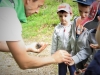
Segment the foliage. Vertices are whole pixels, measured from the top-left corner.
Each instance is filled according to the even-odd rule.
[[[51,32],[51,34],[53,30],[55,25],[57,25],[59,22],[59,20],[56,12],[57,8],[58,5],[62,3],[62,1],[70,4],[72,8],[74,13],[73,17],[77,16],[78,14],[77,7],[77,3],[74,2],[70,0],[46,0],[44,6],[41,8],[39,13],[37,14],[35,14],[27,18],[28,22],[23,24],[22,25],[23,29],[22,33],[24,33],[22,35],[24,39],[30,39],[34,37],[35,36],[45,34],[45,35]]]

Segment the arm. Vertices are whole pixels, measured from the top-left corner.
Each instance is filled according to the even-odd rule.
[[[87,33],[86,36],[84,35],[80,37],[83,37],[84,36],[84,39],[82,39],[82,41],[79,42],[79,44],[77,44],[78,46],[76,47],[81,46],[79,47],[79,51],[76,53],[76,55],[72,56],[72,62],[73,62],[73,64],[75,63],[76,65],[78,63],[85,59],[92,53],[92,51],[89,45],[89,42],[87,37],[88,37],[88,33],[86,32]],[[82,43],[81,43],[82,42]],[[80,43],[81,43],[81,44]]]
[[[80,51],[75,55],[72,57],[73,60],[75,64],[76,64],[82,61],[83,60],[85,60],[88,56],[89,58],[89,56],[91,53],[90,49],[88,48],[83,49],[85,48],[81,49],[81,51]]]
[[[60,63],[66,61],[67,63],[70,59],[71,58],[67,58],[71,56],[65,51],[58,51],[54,54],[52,56],[42,57],[29,56],[26,51],[26,48],[23,41],[12,41],[14,42],[10,41],[7,41],[8,48],[9,48],[14,58],[18,64],[20,68],[24,69],[31,68],[35,68],[50,64],[56,63]]]
[[[49,45],[43,42],[40,43],[41,45],[42,46],[38,49],[36,49],[36,44],[38,43],[33,43],[29,45],[26,45],[26,51],[29,52],[34,52],[38,53],[44,50],[44,49]],[[5,52],[10,52],[10,51],[8,47],[6,42],[2,41],[0,41],[0,51]]]
[[[100,16],[98,16],[99,24],[97,29],[96,36],[95,36],[97,41],[100,47]]]
[[[66,51],[60,50],[59,50],[51,56],[44,57],[40,57],[30,56],[28,55],[26,47],[22,39],[21,34],[22,28],[21,30],[21,25],[17,17],[17,15],[15,11],[13,10],[15,9],[9,8],[8,8],[4,10],[4,8],[1,8],[0,17],[1,21],[0,19],[1,26],[0,24],[0,41],[6,41],[7,45],[6,45],[12,54],[15,60],[16,61],[20,68],[24,69],[35,68],[39,67],[53,63],[57,63],[66,62],[70,61],[70,56]],[[5,49],[2,43],[0,43],[0,49],[2,46],[2,49]],[[11,34],[12,32],[13,34],[13,35]],[[10,16],[10,20],[9,18]],[[10,41],[7,41],[8,40]]]

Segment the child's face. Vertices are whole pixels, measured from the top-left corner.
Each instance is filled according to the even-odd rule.
[[[90,10],[90,6],[82,6],[78,4],[79,13],[81,17],[81,19],[85,19],[89,14]]]
[[[71,18],[71,14],[66,12],[60,13],[62,12],[58,12],[59,19],[62,25],[66,25],[69,24]]]

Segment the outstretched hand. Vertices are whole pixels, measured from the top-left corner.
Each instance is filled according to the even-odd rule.
[[[33,43],[32,44],[27,46],[27,50],[28,52],[32,52],[39,53],[45,49],[49,44],[48,44],[44,42],[40,42],[40,43],[35,42]],[[40,46],[40,47],[37,48],[37,44],[41,45]]]
[[[67,51],[63,50],[59,50],[57,51],[53,54],[52,55],[52,56],[54,59],[56,63],[69,62],[71,61],[71,56]]]

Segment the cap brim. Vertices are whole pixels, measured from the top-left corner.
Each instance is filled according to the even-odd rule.
[[[91,6],[90,5],[92,4],[85,3],[80,1],[74,0],[72,1],[75,2],[81,3],[87,5]]]
[[[62,11],[68,12],[69,14],[68,10],[62,9],[58,10],[57,11],[57,12]]]

